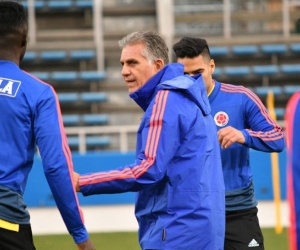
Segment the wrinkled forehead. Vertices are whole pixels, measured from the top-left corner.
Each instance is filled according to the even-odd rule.
[[[145,59],[146,59],[143,53],[144,47],[144,45],[140,44],[137,44],[133,45],[127,45],[124,47],[123,48],[121,53],[121,57],[120,61],[128,60],[129,59],[133,59],[140,60],[144,58]]]

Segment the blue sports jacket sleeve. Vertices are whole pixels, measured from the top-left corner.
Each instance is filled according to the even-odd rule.
[[[262,151],[267,152],[281,152],[284,148],[284,138],[282,130],[280,126],[272,119],[267,110],[259,98],[251,91],[244,88],[245,93],[244,97],[245,107],[245,114],[246,127],[251,128],[242,130],[245,137],[246,141],[245,145],[251,148]]]
[[[150,185],[155,183],[163,178],[165,174],[167,163],[173,156],[178,144],[178,141],[176,142],[178,135],[173,133],[178,129],[174,128],[178,125],[170,120],[170,107],[166,108],[169,91],[161,91],[157,94],[156,99],[148,109],[144,116],[138,132],[141,135],[142,139],[141,151],[137,155],[135,163],[112,171],[81,175],[79,182],[82,194],[87,195],[101,193],[119,193],[129,191],[139,191],[143,185]],[[167,116],[169,120],[165,120]],[[171,125],[173,128],[169,129]]]
[[[77,195],[74,189],[72,179],[73,168],[70,150],[68,146],[67,139],[64,130],[58,99],[52,88],[47,88],[40,96],[35,108],[34,121],[34,129],[36,136],[36,140],[41,156],[45,174],[58,208],[66,225],[69,232],[73,237],[76,243],[80,243],[87,240],[88,236],[83,222],[83,218],[80,207],[79,207]]]

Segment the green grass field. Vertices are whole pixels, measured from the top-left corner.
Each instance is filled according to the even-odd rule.
[[[140,250],[138,243],[137,236],[136,232],[126,232],[122,233],[91,233],[90,236],[96,248],[96,249],[111,250]],[[34,236],[35,245],[37,250],[68,250],[77,249],[70,236],[68,235],[49,235],[45,236]],[[265,250],[288,250],[287,233],[285,228],[282,234],[276,234],[273,228],[264,228],[263,232],[265,240]]]

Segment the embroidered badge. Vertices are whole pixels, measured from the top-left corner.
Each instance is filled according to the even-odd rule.
[[[216,113],[214,117],[214,120],[217,126],[222,127],[223,127],[228,124],[229,120],[229,118],[228,114],[223,111],[219,111],[221,112]]]

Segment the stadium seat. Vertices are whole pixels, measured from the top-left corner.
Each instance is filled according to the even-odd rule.
[[[222,75],[223,71],[223,69],[219,67],[216,67],[213,73],[213,77],[217,77],[221,75]]]
[[[40,79],[44,81],[48,81],[50,76],[49,72],[32,72],[29,74],[31,74]]]
[[[45,3],[46,2],[42,1],[36,0],[38,1],[35,1],[34,5],[35,9],[40,9],[44,7],[45,7]],[[27,0],[25,1],[21,1],[21,3],[26,9],[28,6],[28,2]]]
[[[105,72],[93,71],[83,71],[79,72],[79,78],[83,80],[91,80],[89,81],[96,80],[101,80],[105,78],[106,76]]]
[[[214,47],[210,47],[210,52],[211,56],[217,56],[228,55],[229,51],[228,47],[222,46],[216,46]]]
[[[279,71],[279,69],[277,65],[257,65],[252,67],[252,72],[256,75],[273,75],[278,73]]]
[[[50,8],[60,9],[64,9],[72,7],[72,1],[64,0],[59,0],[61,1],[55,0],[50,0],[47,2],[47,6]]]
[[[93,6],[93,2],[90,0],[78,0],[75,2],[75,6],[79,8],[92,8]]]
[[[246,66],[234,66],[230,67],[224,67],[224,74],[230,76],[245,76],[250,74],[250,67]]]
[[[90,59],[95,58],[96,53],[95,50],[74,50],[70,51],[70,55],[69,53],[71,59],[77,60],[86,59]]]
[[[104,124],[108,122],[108,118],[107,115],[101,114],[84,114],[86,115],[82,115],[82,121],[84,124],[91,125],[95,125]]]
[[[80,99],[85,102],[99,102],[106,101],[107,99],[107,97],[105,93],[99,92],[84,92],[86,93],[81,93],[80,95]]]
[[[79,94],[77,93],[59,93],[57,94],[60,102],[62,103],[66,103],[75,102],[79,100]]]
[[[105,72],[95,71],[80,71],[82,72],[74,71],[55,71],[51,72],[29,72],[42,80],[50,80],[48,79],[55,81],[72,81],[76,80],[91,81],[96,81],[105,79],[106,75],[106,73]]]
[[[66,58],[66,51],[41,51],[39,55],[42,60],[62,60]]]
[[[300,74],[300,64],[283,64],[279,67],[281,68],[281,72],[287,74]]]
[[[261,45],[261,50],[263,53],[270,54],[279,54],[287,52],[287,45],[285,44],[263,44],[265,45]]]
[[[300,43],[294,43],[290,45],[290,47],[291,51],[296,53],[300,53]]]
[[[281,120],[282,119],[284,118],[285,113],[285,109],[283,108],[276,108],[274,109],[276,116],[276,118]]]
[[[233,54],[238,55],[253,55],[257,53],[258,53],[258,47],[255,45],[243,45],[239,46],[233,46],[232,49]]]
[[[64,125],[78,125],[80,122],[80,115],[73,114],[75,115],[62,115]]]
[[[87,136],[86,140],[86,144],[89,146],[108,146],[110,143],[110,138],[102,136]]]
[[[103,136],[87,136],[85,139],[87,140],[85,141],[87,146],[108,146],[110,143],[110,138]],[[79,145],[79,137],[77,136],[68,136],[68,143],[70,147],[78,147]]]
[[[259,96],[267,96],[267,93],[268,95],[269,91],[272,91],[274,95],[274,96],[279,95],[283,93],[282,87],[278,86],[259,86],[254,88],[254,92]]]
[[[52,72],[51,75],[51,79],[55,81],[73,81],[77,79],[78,75],[78,73],[74,71],[59,71],[55,72]]]
[[[287,85],[283,87],[283,90],[285,94],[290,95],[291,95],[300,90],[300,85]]]
[[[37,53],[33,51],[27,51],[24,56],[23,61],[32,61],[36,59],[37,57]]]

